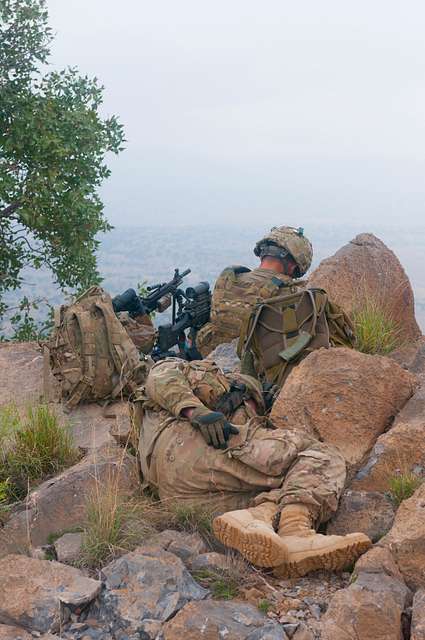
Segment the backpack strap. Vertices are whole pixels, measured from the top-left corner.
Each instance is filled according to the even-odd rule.
[[[69,410],[81,402],[85,395],[93,386],[96,371],[95,366],[95,356],[96,350],[92,319],[88,311],[74,311],[70,315],[68,320],[75,319],[79,327],[81,338],[81,356],[83,373],[80,379],[75,385],[70,392],[65,406]]]

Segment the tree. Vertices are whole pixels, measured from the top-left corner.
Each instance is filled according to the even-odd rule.
[[[106,152],[120,153],[124,139],[123,129],[114,116],[104,119],[99,112],[103,91],[96,78],[81,77],[75,67],[58,72],[45,72],[43,68],[48,60],[52,33],[49,27],[45,0],[0,0],[0,315],[5,314],[4,292],[19,289],[22,282],[22,271],[25,267],[50,268],[56,284],[63,289],[84,287],[99,281],[96,265],[97,233],[111,229],[104,216],[102,203],[98,195],[98,186],[111,174],[105,163]]]

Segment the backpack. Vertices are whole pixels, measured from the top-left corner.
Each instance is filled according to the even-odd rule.
[[[242,361],[242,372],[254,369],[256,374],[267,381],[281,387],[294,366],[314,350],[322,347],[341,346],[353,347],[354,335],[352,324],[344,312],[336,304],[329,301],[327,294],[324,290],[304,288],[290,293],[265,300],[257,306],[243,327],[238,346],[238,353]]]
[[[111,297],[102,288],[93,286],[68,306],[64,305],[56,308],[54,314],[54,328],[47,344],[51,369],[53,374],[60,384],[62,397],[68,411],[82,402],[113,400],[118,397],[127,396],[143,383],[147,372],[147,363],[141,360],[137,349],[113,311]]]
[[[288,285],[288,277],[280,276],[264,269],[256,269],[252,271],[246,267],[240,266],[232,266],[225,269],[220,275],[216,282],[212,296],[211,321],[216,331],[224,335],[228,336],[229,340],[239,336],[241,327],[256,305],[264,300],[276,296],[281,288]]]

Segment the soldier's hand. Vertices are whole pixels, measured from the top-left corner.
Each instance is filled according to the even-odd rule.
[[[217,411],[222,413],[226,416],[231,416],[237,408],[238,409],[243,403],[244,401],[248,397],[246,385],[242,383],[232,382],[230,390],[222,395],[219,399],[216,405]]]
[[[223,413],[215,411],[211,411],[205,407],[194,408],[190,419],[192,426],[199,430],[207,444],[217,449],[226,449],[228,445],[228,441],[231,436],[239,433],[239,430],[233,425],[227,421]]]
[[[279,394],[280,390],[280,386],[267,382],[263,382],[262,386],[262,390],[265,406],[267,411],[271,409],[275,400]]]

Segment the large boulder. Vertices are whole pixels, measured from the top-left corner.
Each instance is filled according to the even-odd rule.
[[[220,602],[212,600],[206,600],[202,602],[193,602],[187,605],[169,622],[164,627],[163,635],[165,640],[198,640],[202,639],[209,640],[287,640],[288,636],[285,633],[284,628],[275,622],[269,620],[250,604],[238,602]]]
[[[425,587],[425,483],[417,489],[412,497],[402,502],[396,514],[393,526],[388,534],[380,541],[380,545],[387,547],[392,553],[408,585],[416,589]]]
[[[411,632],[410,640],[425,640],[425,591],[421,589],[415,593],[413,601],[412,611]]]
[[[0,532],[0,557],[13,553],[27,552],[28,547],[37,547],[46,543],[50,534],[56,533],[80,526],[84,523],[86,516],[86,500],[90,492],[98,482],[101,486],[116,482],[116,487],[121,494],[131,494],[139,485],[137,465],[134,457],[114,445],[92,452],[77,464],[55,477],[46,481],[31,493],[20,511],[12,515]]]
[[[97,597],[101,589],[101,582],[84,576],[78,569],[61,564],[54,561],[40,560],[18,555],[10,555],[0,560],[0,623],[11,625],[43,633],[59,631],[63,623],[67,621],[74,610],[81,610]]]
[[[338,591],[331,600],[327,611],[322,620],[321,640],[399,640],[403,637],[402,622],[402,613],[411,601],[411,593],[404,583],[403,579],[388,549],[373,548],[358,561],[355,567],[352,583],[348,588]]]
[[[391,423],[398,412],[413,393],[415,386],[415,377],[388,358],[368,355],[346,348],[315,350],[291,372],[271,411],[270,418],[278,428],[305,429],[320,439],[339,448],[349,464],[354,465],[360,462],[373,445],[376,439]]]
[[[402,474],[414,474],[420,478],[425,476],[425,387],[421,386],[400,412],[390,430],[379,437],[374,446],[366,463],[358,472],[351,488],[358,490],[386,492],[390,487],[390,479]]]
[[[146,545],[135,550],[112,562],[103,569],[106,588],[101,597],[97,614],[99,618],[112,635],[125,632],[125,637],[139,637],[148,640],[154,640],[161,629],[161,625],[175,615],[184,605],[193,600],[202,600],[208,595],[208,591],[197,584],[183,564],[182,560],[173,554],[159,547]]]
[[[309,286],[322,288],[327,291],[331,299],[343,307],[349,315],[368,298],[381,303],[390,313],[392,318],[400,325],[403,337],[409,340],[417,338],[421,333],[414,315],[414,296],[408,277],[395,254],[380,240],[372,234],[365,233],[357,236],[350,242],[336,252],[333,256],[322,261],[319,266],[311,275],[309,279]]]
[[[348,490],[342,495],[337,512],[327,526],[327,534],[344,535],[349,533],[360,532],[365,533],[374,543],[382,538],[390,529],[394,520],[395,510],[395,506],[389,497],[379,492],[369,492]]]

